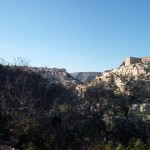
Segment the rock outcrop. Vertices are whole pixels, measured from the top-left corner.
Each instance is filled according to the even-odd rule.
[[[41,74],[44,77],[50,81],[50,83],[60,83],[62,84],[66,87],[71,88],[75,88],[77,84],[81,83],[81,81],[80,81],[77,79],[76,79],[73,77],[68,73],[67,73],[66,69],[62,68],[63,69],[55,68],[39,67],[33,67],[29,68],[31,69],[37,73]]]
[[[127,58],[121,66],[117,69],[112,69],[111,71],[105,72],[101,75],[100,76],[96,76],[95,81],[97,83],[98,83],[104,82],[112,84],[111,83],[116,85],[117,89],[119,89],[119,92],[121,92],[128,96],[132,94],[131,91],[128,90],[128,82],[129,84],[131,80],[134,81],[130,84],[134,84],[137,80],[138,81],[140,78],[141,82],[143,81],[147,84],[142,86],[147,87],[147,89],[148,91],[150,86],[150,57],[136,58],[132,57],[128,58]],[[138,118],[142,118],[145,121],[150,121],[150,102],[149,95],[147,99],[148,100],[144,100],[144,97],[140,97],[140,102],[138,102],[138,98],[137,97],[137,101],[132,104],[130,110],[130,115],[132,115]],[[150,92],[150,91],[149,91],[146,93]],[[134,87],[137,88],[139,87]],[[133,86],[135,85],[131,85]]]
[[[94,78],[98,81],[97,82],[103,81],[110,82],[115,81],[117,85],[124,85],[125,79],[124,81],[124,76],[128,77],[133,76],[137,77],[137,78],[141,76],[143,76],[148,79],[150,79],[150,57],[148,57],[138,58],[130,57],[126,59],[124,65],[122,65],[118,68],[116,69],[112,69],[112,70],[108,72],[105,72],[101,75],[95,77],[97,78]]]

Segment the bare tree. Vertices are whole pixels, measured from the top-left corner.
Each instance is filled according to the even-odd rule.
[[[44,99],[44,95],[46,96],[47,91],[45,87],[45,90],[43,90],[45,80],[40,77],[30,70],[29,69],[27,70],[23,68],[25,67],[13,66],[14,67],[7,66],[3,66],[3,72],[4,70],[3,79],[3,86],[0,90],[0,99],[1,113],[4,114],[9,115],[13,118],[15,119],[21,117],[21,115],[29,115],[27,116],[33,115],[37,115],[41,113],[41,111],[43,111],[46,105],[46,99]],[[35,79],[37,78],[37,83],[36,81],[34,82]],[[39,93],[34,93],[36,91]]]

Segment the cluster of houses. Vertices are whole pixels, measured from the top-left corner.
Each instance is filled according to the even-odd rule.
[[[124,65],[120,66],[118,69],[114,69],[110,71],[104,72],[103,74],[96,76],[95,80],[97,83],[101,83],[99,82],[104,81],[108,83],[115,83],[122,91],[123,89],[123,88],[126,83],[126,77],[134,76],[138,78],[139,76],[143,76],[149,80],[150,80],[150,57],[137,58],[133,57],[129,57],[124,61]],[[78,90],[79,95],[81,95],[85,92],[87,87],[91,85],[92,87],[92,83],[91,82],[88,86],[82,85],[78,85],[76,88],[77,92]]]

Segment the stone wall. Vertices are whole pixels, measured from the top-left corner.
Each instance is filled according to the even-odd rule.
[[[148,73],[150,69],[148,68],[150,67],[144,64],[133,64],[129,66],[124,66],[120,67],[117,71],[119,74],[126,75],[143,75],[141,74],[145,75],[148,74]]]
[[[128,66],[132,64],[139,63],[140,63],[142,59],[140,58],[133,57],[129,57],[127,58],[126,58],[125,62],[125,66]]]
[[[142,63],[146,64],[149,63],[150,63],[150,57],[143,57],[142,59]]]

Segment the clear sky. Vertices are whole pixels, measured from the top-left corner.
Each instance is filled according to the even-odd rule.
[[[35,66],[44,66],[51,67],[66,68],[68,72],[87,71],[102,71],[118,67],[125,58],[129,56],[141,57],[144,56],[150,56],[150,0],[0,0],[0,57],[5,59],[11,62],[14,57],[16,58],[21,57],[31,60],[30,65]]]

